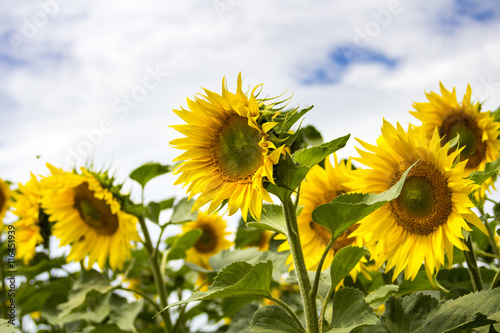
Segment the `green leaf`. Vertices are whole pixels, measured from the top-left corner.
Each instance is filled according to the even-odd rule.
[[[397,296],[401,296],[413,293],[418,291],[429,290],[440,290],[435,286],[433,286],[426,274],[425,270],[420,270],[414,280],[406,280],[406,279],[402,281],[396,294]],[[467,277],[470,283],[470,276],[467,272]],[[440,275],[445,270],[439,272]]]
[[[417,333],[432,332],[457,332],[495,323],[500,320],[500,288],[490,290],[484,290],[480,292],[471,293],[457,299],[438,302],[437,300],[428,295],[418,294],[413,294],[405,298],[393,297],[389,298],[386,303],[386,309],[381,318],[382,325],[390,332],[413,332]]]
[[[384,301],[398,291],[399,287],[398,285],[388,284],[389,285],[384,285],[378,288],[374,291],[368,295],[366,297],[365,301],[370,304],[379,302]]]
[[[25,276],[29,281],[38,275],[49,271],[54,268],[60,268],[67,263],[65,257],[50,258],[44,253],[37,253],[34,258],[30,265],[17,265],[17,274]]]
[[[335,255],[332,262],[330,268],[331,284],[332,288],[335,288],[350,272],[358,263],[359,261],[368,251],[364,248],[352,246],[346,246],[338,251]]]
[[[33,312],[42,310],[49,299],[54,295],[60,295],[66,298],[73,282],[73,278],[66,277],[64,278],[59,278],[44,282],[36,282],[27,286],[23,293],[19,288],[17,303],[20,307],[20,311],[22,315],[28,314]],[[46,284],[41,285],[42,283]]]
[[[307,145],[312,146],[319,145],[323,143],[323,139],[320,133],[314,126],[309,125],[302,129],[303,138],[305,142]]]
[[[175,197],[171,197],[173,198],[170,198],[163,200],[159,202],[160,208],[161,211],[172,208],[175,200]]]
[[[119,329],[117,325],[111,324],[113,325],[107,324],[103,324],[105,325],[100,325],[96,327],[94,326],[90,326],[86,327],[83,333],[126,333],[129,331],[126,331]]]
[[[159,203],[153,201],[148,204],[146,212],[146,217],[153,222],[157,224],[159,223],[159,217],[161,209],[161,207]]]
[[[264,230],[268,230],[280,233],[286,235],[286,223],[282,206],[278,205],[269,204],[263,205],[263,210],[260,222],[248,222],[247,226],[255,228]]]
[[[163,165],[159,163],[146,163],[131,172],[130,177],[131,179],[136,181],[144,188],[147,183],[152,179],[156,177],[167,173],[173,170],[174,167],[169,165]]]
[[[341,288],[335,293],[333,303],[333,314],[331,323],[327,332],[347,333],[358,327],[365,325],[372,325],[376,324],[378,320],[371,307],[365,302],[363,293],[357,289],[351,288]]]
[[[495,176],[500,172],[500,158],[496,160],[495,161],[486,163],[485,167],[483,171],[476,171],[467,177],[468,178],[472,180],[477,184],[480,185],[485,181],[490,178],[490,177]]]
[[[249,264],[254,265],[260,262],[266,262],[271,260],[273,264],[273,279],[276,281],[280,281],[281,274],[288,272],[288,265],[286,265],[286,260],[290,253],[284,252],[279,253],[271,251],[261,251],[254,247],[253,248],[230,250],[223,250],[209,259],[209,263],[214,271],[219,271],[230,264],[240,261],[244,261]]]
[[[282,155],[278,164],[274,167],[275,185],[271,183],[267,183],[266,189],[271,193],[279,197],[282,202],[285,201],[292,191],[294,191],[303,180],[309,171],[310,168],[305,166],[297,166],[290,156],[287,154]]]
[[[424,324],[427,316],[438,306],[438,300],[428,295],[424,295],[419,293],[402,298],[391,296],[385,303],[385,310],[380,319],[382,326],[389,332],[396,332],[400,333],[409,332],[414,332]]]
[[[194,204],[195,200],[189,200],[189,202],[187,198],[182,198],[174,207],[170,222],[174,223],[178,223],[191,221],[195,221],[197,217],[198,211],[192,212],[192,208]]]
[[[328,156],[334,152],[344,147],[348,140],[350,136],[350,134],[347,135],[328,142],[315,146],[303,149],[296,152],[292,156],[294,160],[303,166],[311,167],[315,165],[323,160]]]
[[[141,300],[136,302],[128,303],[126,299],[113,294],[110,300],[110,306],[109,321],[106,323],[115,324],[122,330],[127,331],[135,331],[134,322],[136,317],[137,317],[143,306],[143,301]]]
[[[259,296],[264,297],[270,295],[270,286],[273,267],[271,260],[265,263],[261,262],[253,266],[245,262],[236,262],[229,265],[222,269],[215,278],[213,283],[208,288],[208,292],[194,292],[188,299],[173,303],[164,308],[162,311],[172,307],[195,301],[208,300],[227,297],[252,296]]]
[[[92,291],[96,291],[102,294],[106,293],[113,288],[110,284],[108,279],[102,274],[94,270],[88,271],[82,271],[80,276],[78,280],[74,283],[69,295],[69,300],[65,303],[59,305],[59,309],[61,310],[60,318],[70,313],[72,310],[81,305],[86,301],[87,295],[89,293]]]
[[[204,232],[200,229],[193,229],[181,235],[176,237],[167,255],[167,260],[185,259],[185,254],[187,250],[193,246],[202,234]]]
[[[228,329],[225,333],[251,333],[249,326],[249,324],[254,313],[258,308],[258,306],[254,304],[248,304],[241,309],[231,318],[231,322]]]
[[[303,328],[299,326],[283,308],[275,305],[269,305],[271,306],[260,307],[255,313],[250,323],[250,329],[255,333],[292,333],[305,332]]]
[[[11,324],[9,324],[8,320],[4,319],[0,319],[0,332],[5,333],[19,333],[20,331],[17,327]],[[19,319],[21,319],[20,317]]]
[[[342,195],[337,197],[331,202],[320,206],[315,209],[312,214],[313,221],[323,226],[332,232],[335,239],[357,222],[384,205],[398,197],[403,187],[407,175],[413,165],[405,171],[399,181],[387,191],[377,194],[369,194],[355,193]]]

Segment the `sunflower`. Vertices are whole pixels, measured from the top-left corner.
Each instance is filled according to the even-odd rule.
[[[52,175],[44,180],[46,189],[42,199],[42,207],[50,217],[50,221],[55,222],[52,229],[53,235],[59,238],[61,247],[71,243],[71,250],[67,260],[81,261],[88,256],[87,268],[90,268],[96,262],[102,270],[109,257],[109,264],[111,268],[121,270],[126,259],[131,257],[130,249],[132,241],[141,241],[136,228],[138,222],[136,217],[121,210],[120,202],[108,189],[103,187],[94,174],[81,167],[82,174],[65,172],[52,166],[48,165]]]
[[[307,270],[311,271],[316,270],[323,254],[332,237],[330,231],[312,220],[312,212],[320,205],[331,202],[338,195],[346,193],[351,190],[344,183],[349,180],[348,175],[351,171],[351,160],[344,160],[339,163],[334,153],[334,165],[331,164],[330,158],[325,159],[325,168],[318,165],[313,166],[302,183],[300,189],[299,205],[304,207],[297,219],[301,245],[303,250]],[[348,245],[363,246],[364,244],[362,237],[349,238],[348,236],[358,227],[353,226],[340,236],[339,236],[330,250],[327,254],[322,268],[323,270],[329,267],[337,251]],[[350,273],[355,282],[358,272],[364,272],[364,265],[361,261]],[[278,251],[290,250],[289,242],[285,242],[279,246]],[[291,254],[287,260],[287,264],[293,263],[293,258]],[[275,239],[286,239],[284,235],[278,235]]]
[[[11,202],[10,196],[11,194],[8,183],[4,182],[1,178],[0,181],[0,223],[2,223],[8,209],[9,209]]]
[[[48,218],[40,207],[42,195],[42,186],[35,175],[31,174],[31,179],[24,185],[19,183],[18,192],[14,193],[13,213],[20,218],[14,223],[16,230],[17,256],[22,259],[26,266],[32,260],[36,253],[36,247],[47,240],[51,233]]]
[[[260,116],[260,107],[264,107],[263,101],[257,100],[254,94],[259,85],[253,89],[248,97],[242,90],[241,73],[238,77],[236,94],[229,92],[224,78],[222,82],[222,95],[206,90],[206,95],[201,95],[193,100],[187,99],[188,109],[172,110],[188,124],[171,126],[186,137],[170,141],[172,147],[186,151],[173,161],[184,161],[174,170],[173,174],[181,174],[174,184],[189,185],[187,190],[190,198],[200,193],[193,207],[193,211],[210,202],[208,213],[212,213],[227,200],[229,215],[235,214],[239,208],[246,222],[248,212],[259,221],[262,208],[262,201],[273,202],[263,185],[264,180],[274,183],[273,176],[273,165],[278,163],[282,148],[277,149],[269,139],[268,133],[277,123],[264,121]]]
[[[496,122],[490,112],[480,112],[480,103],[471,103],[471,97],[472,91],[469,84],[461,104],[459,104],[456,96],[455,87],[451,93],[440,83],[441,96],[433,92],[425,94],[429,103],[414,103],[413,105],[416,111],[409,112],[421,121],[423,130],[429,138],[433,135],[434,129],[438,128],[439,134],[443,137],[442,146],[459,134],[459,147],[464,147],[459,156],[461,161],[468,160],[465,169],[467,173],[475,171],[483,171],[486,163],[494,161],[500,157],[500,141],[498,138],[500,134],[500,124]],[[485,192],[494,183],[491,178],[481,188],[479,194],[480,198],[484,198]]]
[[[200,237],[192,247],[186,251],[186,261],[196,264],[206,269],[211,269],[209,262],[209,258],[223,250],[231,247],[232,243],[225,237],[231,233],[226,231],[226,222],[216,215],[210,215],[204,212],[199,212],[196,220],[186,223],[183,227],[183,234],[194,229],[199,229],[203,232]]]
[[[429,280],[445,262],[445,251],[450,265],[453,261],[453,245],[461,250],[468,250],[462,242],[463,238],[462,230],[471,230],[466,221],[470,222],[486,233],[485,227],[476,215],[470,209],[473,205],[468,196],[477,187],[470,180],[464,179],[465,173],[466,161],[453,164],[461,150],[448,153],[449,144],[442,145],[437,128],[429,140],[425,131],[409,128],[407,133],[398,123],[396,128],[384,120],[381,137],[377,140],[377,146],[368,144],[358,139],[358,141],[367,151],[357,149],[361,157],[354,159],[372,169],[359,169],[354,172],[354,179],[346,184],[354,190],[367,193],[379,193],[387,190],[399,180],[406,169],[416,163],[408,174],[401,193],[398,198],[388,203],[361,221],[358,228],[352,233],[351,237],[364,236],[368,238],[368,244],[372,255],[378,266],[387,261],[386,271],[394,268],[393,280],[403,271],[406,279],[414,279],[424,261]]]
[[[257,247],[258,249],[259,250],[264,252],[269,250],[269,246],[271,241],[271,239],[274,233],[270,231],[266,230],[262,230],[255,239],[246,246],[246,248],[253,247]]]

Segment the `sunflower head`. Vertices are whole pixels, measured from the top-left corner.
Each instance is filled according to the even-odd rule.
[[[137,218],[121,210],[120,200],[113,193],[112,189],[105,187],[106,183],[101,183],[98,177],[84,168],[80,168],[82,173],[66,172],[49,165],[52,175],[44,180],[44,192],[42,200],[42,208],[50,217],[50,221],[55,222],[52,230],[54,235],[60,239],[61,246],[71,245],[71,250],[67,260],[81,261],[88,256],[88,268],[97,263],[102,270],[107,260],[112,269],[122,269],[124,261],[131,256],[130,251],[131,241],[140,241],[136,228]]]
[[[429,102],[412,104],[416,111],[409,112],[422,122],[422,128],[429,138],[431,138],[436,127],[442,139],[441,144],[444,145],[451,140],[458,136],[458,148],[462,148],[459,156],[461,161],[466,161],[466,171],[468,172],[484,170],[485,164],[493,161],[500,157],[500,124],[496,122],[490,112],[481,112],[481,106],[478,102],[474,103],[471,100],[472,91],[469,85],[461,103],[458,102],[456,95],[455,88],[450,92],[440,83],[441,96],[433,92],[425,94]],[[480,191],[480,197],[484,197],[484,192],[493,182],[485,182],[485,186]]]
[[[1,179],[0,180],[0,223],[3,223],[3,218],[4,220],[5,215],[11,204],[11,192],[9,188],[9,184]]]
[[[185,184],[190,197],[199,194],[192,210],[196,210],[209,202],[208,213],[210,214],[227,202],[230,216],[240,210],[245,221],[249,212],[255,219],[260,220],[263,200],[273,202],[263,183],[269,182],[274,183],[273,172],[273,165],[277,164],[284,145],[291,136],[287,132],[289,128],[298,118],[291,119],[292,112],[281,113],[276,107],[280,102],[270,103],[268,99],[257,99],[259,85],[249,93],[243,93],[241,75],[238,76],[236,94],[230,93],[223,78],[222,95],[205,89],[205,95],[200,94],[193,100],[187,99],[188,109],[172,110],[187,124],[171,126],[185,136],[170,142],[172,147],[186,151],[173,161],[183,161],[172,173],[180,175],[174,184]]]
[[[387,261],[386,271],[394,268],[394,279],[403,271],[406,279],[414,279],[423,262],[429,278],[444,264],[444,252],[448,257],[449,263],[453,263],[453,246],[464,250],[462,230],[471,230],[467,222],[474,224],[485,232],[484,226],[477,216],[470,209],[473,205],[468,196],[477,186],[465,178],[466,161],[455,163],[460,150],[448,154],[449,144],[441,145],[441,139],[437,128],[429,140],[426,132],[419,128],[406,131],[398,124],[396,128],[384,120],[382,135],[377,141],[377,147],[357,140],[367,151],[357,149],[361,157],[355,159],[370,168],[356,170],[353,174],[353,180],[347,183],[353,190],[366,193],[379,193],[387,190],[398,181],[409,166],[414,165],[408,174],[399,197],[385,205],[361,221],[358,228],[353,232],[353,236],[365,236],[372,255],[378,266]]]
[[[13,214],[20,218],[14,224],[16,228],[17,256],[23,259],[24,264],[28,264],[32,260],[36,253],[36,247],[41,244],[48,247],[48,241],[51,234],[51,226],[48,217],[41,207],[42,193],[43,183],[38,180],[36,176],[32,174],[30,180],[25,184],[19,184],[18,191],[14,193]]]
[[[225,237],[231,233],[226,231],[227,226],[226,221],[222,220],[218,215],[214,214],[211,215],[204,212],[199,212],[196,220],[186,223],[183,227],[183,234],[194,229],[199,229],[203,232],[196,242],[186,253],[186,261],[196,264],[206,269],[211,269],[209,262],[209,258],[223,250],[229,248],[233,244]]]

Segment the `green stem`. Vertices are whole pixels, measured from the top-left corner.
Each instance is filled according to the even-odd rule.
[[[310,298],[311,284],[308,275],[301,246],[296,215],[295,206],[289,194],[284,201],[283,205],[287,229],[287,236],[294,262],[295,269],[297,276],[303,302],[306,319],[306,327],[308,333],[319,333],[317,308],[316,305],[316,299]]]
[[[475,251],[479,256],[484,257],[496,259],[500,259],[500,255],[497,255],[493,254],[477,249]]]
[[[499,285],[500,277],[500,269],[499,269],[496,274],[492,282],[491,287],[490,289],[494,289],[497,285],[498,283]]]
[[[323,327],[324,317],[328,301],[333,293],[335,289],[335,286],[331,286],[326,296],[323,301],[320,314],[319,317],[319,329],[321,333],[323,331]]]
[[[323,253],[321,258],[318,264],[318,266],[313,284],[310,297],[315,300],[317,293],[319,286],[319,282],[322,270],[322,267],[328,253],[333,245],[335,241],[334,242],[333,236]]]
[[[139,218],[140,225],[144,235],[145,240],[144,244],[148,253],[152,268],[152,271],[157,291],[158,292],[162,308],[168,307],[167,294],[166,289],[162,274],[159,267],[158,261],[154,254],[154,250],[152,241],[150,237],[148,229],[146,224],[144,211]],[[161,311],[162,318],[165,324],[164,328],[165,332],[172,332],[173,325],[171,320],[169,310]],[[142,204],[144,204],[144,187],[142,190]]]
[[[305,332],[305,330],[302,324],[299,319],[295,313],[287,304],[280,300],[276,298],[275,298],[271,295],[270,295],[265,298],[267,298],[275,303],[285,310],[292,318],[303,331]]]
[[[464,250],[464,254],[471,279],[474,291],[482,291],[483,287],[481,276],[477,264],[476,257],[474,251],[470,234],[467,235],[465,243],[470,251]]]

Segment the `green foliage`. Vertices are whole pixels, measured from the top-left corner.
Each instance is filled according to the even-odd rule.
[[[192,221],[196,220],[198,213],[198,211],[192,212],[192,208],[195,200],[189,200],[189,202],[187,198],[183,198],[173,207],[173,211],[170,222],[173,223],[178,223]]]
[[[348,135],[338,138],[329,142],[307,148],[302,149],[294,153],[292,157],[297,162],[302,166],[311,167],[315,165],[323,160],[331,154],[344,147],[350,137],[350,133]]]
[[[64,257],[50,258],[44,253],[37,253],[32,261],[29,265],[22,265],[21,263],[17,264],[17,274],[25,276],[29,280],[43,273],[55,268],[60,268],[66,263],[66,259]]]
[[[0,332],[5,333],[16,333],[21,332],[13,325],[9,324],[7,320],[5,319],[0,319]]]
[[[186,251],[193,246],[202,234],[202,230],[198,229],[193,229],[179,236],[175,236],[172,246],[167,255],[167,260],[184,259],[186,255]]]
[[[468,178],[472,180],[477,184],[480,185],[487,180],[492,177],[495,177],[500,171],[500,158],[496,160],[495,161],[486,163],[485,167],[483,171],[476,171],[471,174]]]
[[[381,318],[382,324],[388,332],[460,332],[461,330],[475,328],[494,323],[500,320],[500,288],[492,290],[484,290],[480,292],[472,293],[459,298],[440,302],[431,296],[418,293],[402,298],[392,296],[386,302],[386,309]]]
[[[356,289],[350,288],[342,288],[335,293],[333,303],[333,312],[332,319],[327,332],[332,332],[347,333],[360,326],[367,325],[373,325],[377,323],[377,318],[373,312],[373,309],[365,302],[363,293]]]
[[[284,214],[283,209],[280,205],[266,204],[263,207],[263,212],[260,221],[256,222],[248,222],[247,225],[251,227],[264,230],[268,230],[280,233],[286,235],[286,223]]]
[[[271,306],[260,307],[255,313],[251,321],[250,326],[251,331],[255,333],[305,333],[304,329],[297,324],[283,308],[275,305],[269,305]]]
[[[335,288],[351,271],[358,263],[361,258],[368,252],[365,248],[363,248],[352,246],[346,246],[338,251],[335,255],[331,264],[330,269],[331,282],[332,288]]]
[[[337,197],[329,203],[317,207],[312,213],[313,221],[323,226],[332,232],[335,239],[357,222],[384,205],[398,197],[402,189],[407,175],[411,167],[404,172],[399,181],[388,190],[379,194],[367,194],[357,193],[341,195]]]
[[[275,181],[276,185],[271,183],[267,183],[267,190],[271,193],[276,195],[283,202],[300,184],[308,173],[310,168],[305,166],[297,166],[293,160],[288,154],[282,155],[278,164],[274,168]]]
[[[174,166],[168,165],[164,165],[157,163],[149,162],[151,163],[146,163],[132,171],[129,177],[133,180],[137,181],[141,186],[143,189],[147,183],[152,179],[167,173],[173,170]]]
[[[242,296],[265,297],[270,295],[270,286],[273,266],[271,260],[265,263],[261,262],[253,266],[245,262],[235,262],[227,266],[219,272],[214,281],[208,288],[208,292],[194,292],[188,299],[173,303],[166,307],[163,311],[169,308],[191,302],[196,301],[207,300],[225,297],[235,297]]]

